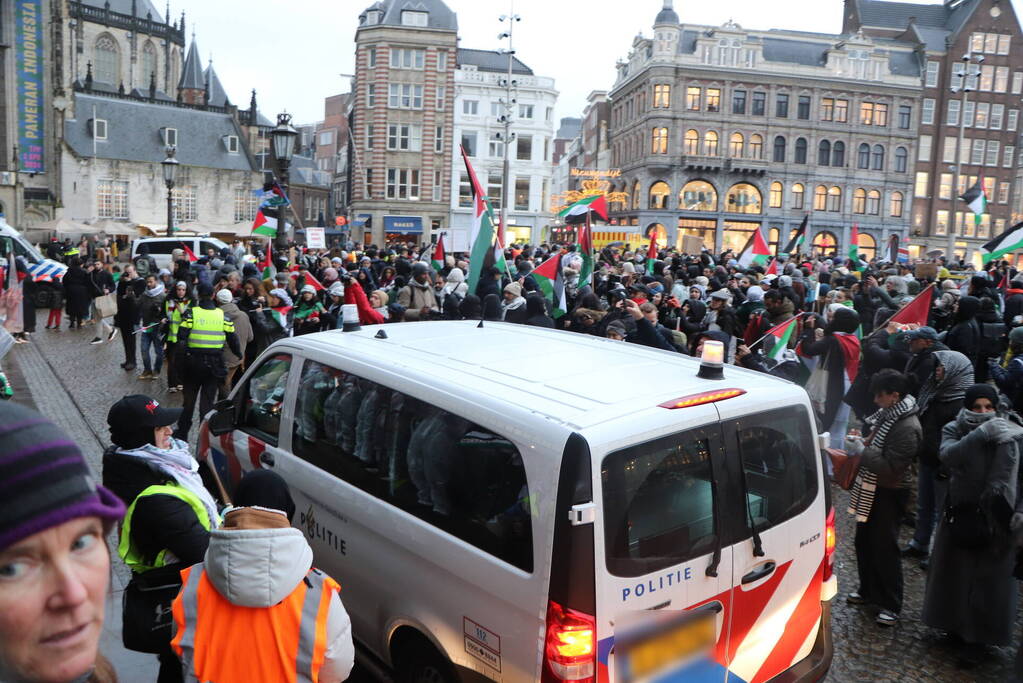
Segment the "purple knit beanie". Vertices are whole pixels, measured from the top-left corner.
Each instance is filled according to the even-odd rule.
[[[111,521],[122,519],[125,509],[123,503],[111,492],[96,483],[79,448],[67,435],[44,416],[21,405],[8,403],[0,407],[0,549],[4,549],[30,536],[73,519],[95,516]]]

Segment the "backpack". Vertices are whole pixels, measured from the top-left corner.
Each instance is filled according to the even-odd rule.
[[[151,271],[151,258],[145,255],[137,255],[133,261],[137,274],[141,277],[144,278],[151,274],[155,275],[157,273]]]

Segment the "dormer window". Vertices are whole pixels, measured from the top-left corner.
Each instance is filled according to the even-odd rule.
[[[107,121],[102,119],[89,119],[88,124],[90,134],[97,140],[107,140]]]
[[[428,18],[429,14],[426,12],[403,10],[401,14],[402,25],[407,26],[424,27],[428,27]]]
[[[178,132],[176,128],[164,127],[160,129],[160,131],[164,146],[178,146]]]
[[[239,151],[239,140],[238,136],[232,135],[228,135],[223,137],[224,143],[228,152],[232,154],[237,154]]]
[[[369,10],[366,15],[366,25],[375,25],[380,23],[381,17],[381,12],[377,10]]]

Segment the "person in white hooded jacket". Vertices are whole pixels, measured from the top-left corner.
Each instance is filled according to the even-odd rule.
[[[247,473],[237,485],[236,506],[225,513],[223,527],[212,531],[204,562],[182,571],[183,587],[173,604],[174,634],[171,646],[181,660],[185,680],[248,683],[294,680],[303,683],[338,683],[348,678],[355,659],[350,620],[340,598],[340,587],[334,580],[312,567],[312,551],[302,532],[289,525],[296,509],[284,480],[271,470],[257,470]]]

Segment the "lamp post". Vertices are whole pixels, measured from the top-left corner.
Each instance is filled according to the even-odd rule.
[[[508,55],[507,73],[506,77],[501,84],[505,87],[505,97],[501,102],[505,113],[498,118],[503,127],[504,156],[502,170],[502,199],[500,209],[500,225],[498,230],[499,242],[502,249],[506,247],[506,233],[509,203],[514,187],[511,183],[510,174],[510,164],[511,144],[516,136],[511,131],[514,106],[517,102],[516,95],[517,80],[512,79],[515,52],[513,45],[513,32],[515,24],[522,20],[519,15],[511,13],[500,17],[501,23],[508,21],[508,29],[497,36],[499,40],[508,39],[508,49],[499,51]]]
[[[176,175],[179,163],[175,157],[176,151],[176,147],[170,145],[166,147],[167,157],[161,162],[165,184],[167,189],[167,224],[166,233],[168,237],[173,236],[173,198],[172,191],[175,185]]]
[[[978,69],[974,77],[979,80],[980,76],[979,63],[985,61],[983,56],[974,56],[970,51],[962,56],[963,70],[958,76],[960,80],[958,85],[951,85],[950,89],[953,95],[961,91],[961,102],[959,116],[959,133],[957,147],[957,162],[954,167],[954,180],[948,229],[948,239],[946,255],[947,264],[951,264],[954,258],[955,236],[957,221],[956,203],[960,195],[960,181],[964,164],[971,162],[964,158],[964,137],[966,118],[967,94],[976,87],[970,87],[970,67],[974,58],[978,63]],[[940,116],[940,112],[935,112],[935,117]]]
[[[279,182],[286,197],[289,193],[288,186],[288,169],[294,153],[295,140],[299,133],[291,125],[292,116],[284,111],[277,116],[277,125],[270,133],[274,157],[276,161]],[[278,228],[275,240],[277,248],[287,248],[287,237],[285,229],[286,222],[284,218],[284,211],[281,210],[278,220]]]

